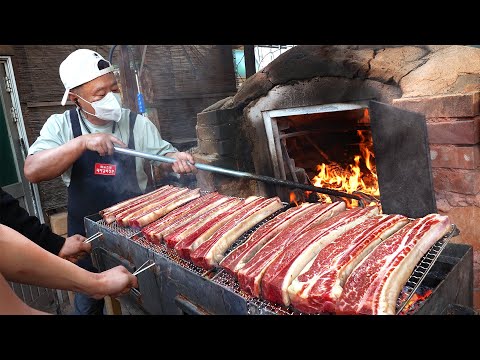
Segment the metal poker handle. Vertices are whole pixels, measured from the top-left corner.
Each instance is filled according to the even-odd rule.
[[[338,197],[344,197],[358,200],[362,204],[365,206],[364,202],[361,196],[346,193],[338,191],[305,184],[298,183],[291,181],[269,177],[268,176],[252,174],[247,172],[243,172],[200,163],[195,163],[194,166],[198,169],[221,174],[229,176],[255,180],[276,185],[316,192]],[[163,156],[149,154],[126,148],[115,147],[114,148],[115,152],[126,155],[132,156],[168,163],[175,163],[175,159]]]

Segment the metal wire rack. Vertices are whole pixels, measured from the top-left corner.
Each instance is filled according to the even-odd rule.
[[[298,315],[303,314],[290,307],[286,308],[252,296],[244,292],[240,287],[236,279],[224,270],[218,267],[212,270],[206,271],[205,269],[195,266],[192,262],[182,258],[172,249],[168,248],[165,244],[155,244],[148,241],[138,229],[134,229],[127,227],[120,227],[116,223],[108,224],[102,219],[96,222],[100,227],[104,227],[121,235],[162,256],[199,275],[205,277],[223,286],[228,288],[246,300],[249,314],[254,314],[258,309],[262,309],[272,313],[284,315]],[[400,314],[417,290],[439,256],[451,238],[458,235],[460,230],[453,224],[450,232],[436,242],[422,258],[413,271],[397,301],[396,314]],[[285,206],[258,223],[240,236],[227,250],[226,255],[243,243],[246,239],[263,225],[276,216],[290,207],[289,203],[283,203]]]
[[[120,226],[115,222],[108,224],[106,223],[104,219],[100,219],[102,220],[97,221],[97,224],[123,236],[130,239],[142,232],[141,231],[141,230],[129,227],[122,227]]]
[[[251,235],[263,225],[274,218],[281,213],[285,211],[290,207],[290,203],[283,202],[283,207],[270,215],[266,218],[261,221],[245,232],[231,245],[225,253],[224,255],[225,257],[236,248],[248,239],[249,236]]]
[[[424,279],[451,238],[458,235],[459,231],[456,225],[452,223],[452,230],[436,242],[427,252],[417,264],[402,291],[402,292],[397,301],[396,313],[397,315],[401,314],[403,310],[422,283]],[[407,295],[405,298],[405,291]],[[402,302],[401,299],[405,299]]]

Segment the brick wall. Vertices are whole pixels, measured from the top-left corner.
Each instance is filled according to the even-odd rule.
[[[394,100],[393,104],[404,109],[422,113],[426,116],[434,185],[438,209],[440,213],[448,215],[453,223],[459,227],[461,235],[452,239],[453,242],[465,243],[473,246],[474,254],[474,305],[476,309],[480,309],[480,170],[480,95],[479,91],[465,94],[401,99]]]

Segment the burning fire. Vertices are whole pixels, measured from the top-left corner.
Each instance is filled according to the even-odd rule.
[[[291,204],[295,204],[295,206],[299,206],[299,202],[297,201],[297,197],[293,191],[291,193],[290,191],[289,201]]]
[[[411,311],[415,311],[422,303],[424,301],[432,294],[432,289],[427,289],[425,292],[421,293],[416,292],[408,302],[403,309],[400,314],[403,315],[407,314]]]
[[[318,174],[311,180],[315,186],[328,188],[352,194],[353,192],[358,191],[378,197],[379,193],[378,181],[373,151],[373,142],[370,132],[363,130],[356,130],[360,138],[359,147],[359,154],[355,155],[353,164],[349,164],[345,168],[334,162],[327,164],[323,163],[317,166]],[[354,199],[347,199],[347,208],[358,207],[358,201]],[[328,203],[333,202],[329,195],[319,194],[321,201]]]

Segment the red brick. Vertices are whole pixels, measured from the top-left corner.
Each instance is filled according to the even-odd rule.
[[[445,214],[449,217],[452,223],[456,224],[460,231],[459,235],[452,238],[450,242],[471,245],[473,252],[473,287],[480,290],[480,240],[478,236],[480,229],[480,208],[473,206],[468,207],[454,208]]]
[[[480,110],[480,99],[479,92],[471,92],[473,93],[462,94],[446,95],[426,97],[406,98],[394,99],[393,102],[394,105],[403,109],[424,114],[427,117],[472,117],[479,114]]]
[[[480,190],[480,171],[476,170],[452,169],[435,168],[432,169],[433,181],[435,190],[443,191],[448,191],[465,194],[477,194]]]
[[[480,311],[480,289],[474,289],[473,292],[473,302],[474,308],[477,312]]]
[[[480,208],[473,206],[467,206],[469,207],[454,208],[446,213],[452,223],[456,224],[460,231],[459,235],[452,238],[451,241],[455,243],[467,244],[472,246],[474,268],[477,272],[480,275],[480,238],[477,236],[480,231]],[[475,279],[480,281],[480,277],[475,275],[474,274]],[[480,283],[478,283],[478,288],[480,288]]]
[[[474,282],[473,287],[476,288],[480,289],[480,251],[478,245],[476,248],[474,245],[473,250],[473,264]]]
[[[480,148],[478,145],[470,146],[439,145],[438,145],[430,145],[431,166],[434,167],[453,168],[462,169],[476,169],[480,164]]]
[[[430,144],[476,144],[480,142],[480,117],[473,120],[430,123],[427,124],[428,139]]]

